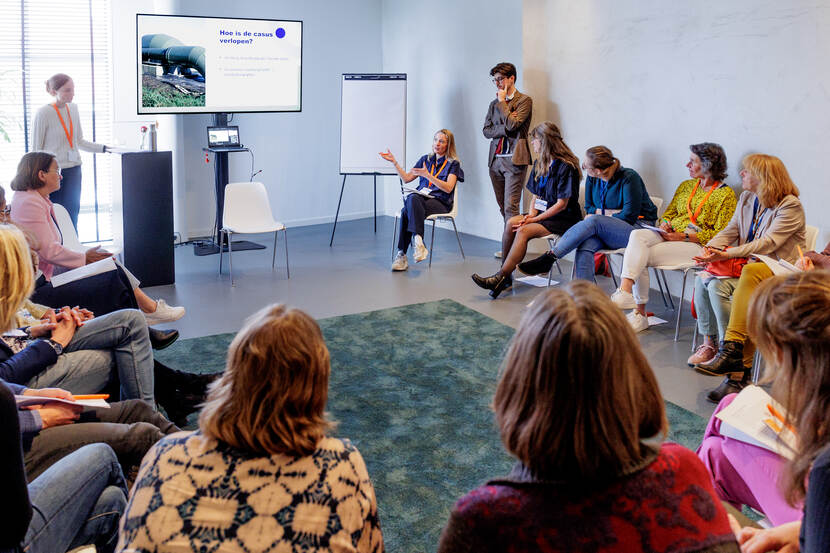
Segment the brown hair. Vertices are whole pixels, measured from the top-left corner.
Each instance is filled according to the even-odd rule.
[[[541,146],[539,156],[534,164],[535,179],[538,181],[542,176],[549,173],[551,164],[554,159],[558,159],[576,169],[580,181],[582,177],[582,173],[579,160],[563,140],[559,128],[553,123],[549,121],[544,121],[533,128],[530,134],[531,139],[535,137],[541,139]]]
[[[716,143],[704,142],[705,143],[694,144],[689,146],[690,151],[700,158],[703,172],[717,182],[723,182],[727,175],[727,160],[725,152],[722,146]]]
[[[264,455],[279,454],[302,456],[312,453],[331,425],[325,415],[330,368],[328,351],[319,326],[307,313],[281,304],[273,304],[259,311],[247,320],[230,345],[225,372],[211,387],[204,407],[199,417],[199,427],[204,434],[236,448]]]
[[[748,312],[748,327],[750,335],[771,367],[769,379],[773,380],[772,394],[786,407],[788,421],[795,429],[798,436],[798,451],[795,459],[786,465],[784,482],[788,499],[793,505],[806,495],[805,480],[819,451],[830,442],[830,334],[830,272],[815,270],[770,278],[761,283],[753,295]]]
[[[40,151],[33,151],[23,155],[17,167],[17,173],[11,182],[11,190],[18,191],[35,190],[43,187],[47,183],[39,178],[40,171],[48,172],[52,161],[56,159],[54,155],[48,152]]]
[[[60,88],[70,80],[71,80],[71,77],[62,73],[58,73],[53,75],[45,82],[46,90],[49,94],[54,96]]]
[[[0,332],[4,332],[12,327],[17,312],[25,299],[32,293],[34,285],[34,277],[29,247],[23,234],[18,228],[12,225],[0,224],[0,281],[3,285],[0,289]]]
[[[778,157],[765,154],[749,154],[742,161],[743,168],[759,181],[757,195],[761,204],[768,209],[776,206],[788,195],[799,196],[799,190],[792,180],[784,164]]]
[[[497,72],[507,78],[512,77],[517,77],[517,71],[515,65],[511,63],[507,62],[500,62],[490,69],[490,76],[494,76]]]
[[[630,326],[620,311],[596,285],[583,280],[574,280],[563,287],[540,294],[525,313],[507,351],[494,400],[496,418],[505,447],[539,478],[580,480],[612,477],[638,468],[653,455],[653,450],[640,440],[666,433],[667,427],[664,406],[655,377]]]
[[[586,152],[586,158],[591,168],[601,171],[603,171],[614,165],[614,163],[619,163],[618,159],[614,157],[612,152],[608,147],[600,145],[589,148]]]

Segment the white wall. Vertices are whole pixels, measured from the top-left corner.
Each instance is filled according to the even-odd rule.
[[[119,89],[114,91],[117,117],[124,118],[124,136],[130,136],[138,125],[135,113],[135,12],[303,20],[303,84],[302,113],[236,114],[233,124],[239,124],[242,141],[255,153],[255,167],[264,171],[256,178],[266,183],[276,218],[293,225],[333,221],[340,188],[339,164],[339,77],[343,72],[379,72],[381,68],[381,0],[338,2],[292,2],[285,0],[263,0],[239,2],[212,0],[183,0],[154,3],[146,0],[134,7],[126,2],[113,2],[121,6],[114,17],[114,44],[116,65],[123,64]],[[186,237],[209,235],[214,220],[213,165],[206,164],[201,148],[206,145],[205,127],[212,121],[209,115],[178,115],[161,117],[160,149],[172,149],[178,162],[174,167],[176,214],[176,228]],[[351,187],[347,186],[341,210],[341,219],[369,216],[372,211],[371,187]],[[247,153],[229,154],[230,181],[249,180],[251,160]]]
[[[808,223],[822,227],[819,249],[830,239],[830,224],[825,215],[830,199],[825,166],[830,143],[830,65],[825,61],[830,48],[830,5],[823,1],[795,0],[786,2],[749,0],[678,2],[654,0],[524,0],[524,67],[528,92],[533,96],[537,119],[546,117],[560,124],[567,142],[580,157],[589,146],[607,144],[626,166],[637,169],[651,192],[669,200],[678,183],[687,177],[688,144],[710,140],[724,145],[729,161],[729,183],[737,188],[740,159],[749,152],[763,152],[781,157],[801,191]]]
[[[517,89],[523,90],[522,47],[522,6],[520,1],[469,0],[408,2],[403,0],[384,0],[382,21],[383,71],[408,73],[407,156],[408,169],[422,155],[430,151],[434,131],[446,127],[455,134],[458,152],[466,178],[459,190],[461,197],[458,226],[460,231],[497,239],[501,236],[503,225],[491,186],[487,166],[488,140],[482,136],[482,127],[489,103],[495,96],[495,88],[489,76],[490,67],[501,61],[510,61],[518,67]],[[401,208],[400,191],[397,179],[388,178],[385,187],[386,211],[392,214]]]

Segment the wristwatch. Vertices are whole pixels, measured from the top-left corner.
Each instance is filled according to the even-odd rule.
[[[688,233],[689,232],[684,232],[684,239],[687,243],[688,242],[690,241],[690,237]]]
[[[50,338],[50,339],[45,340],[54,350],[57,355],[61,355],[63,351],[63,347],[61,344],[54,340]]]

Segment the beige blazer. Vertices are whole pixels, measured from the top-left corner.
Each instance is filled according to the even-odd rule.
[[[484,137],[491,139],[487,165],[491,167],[494,161],[496,148],[500,138],[505,137],[509,140],[513,154],[512,161],[515,165],[530,165],[532,161],[529,145],[527,140],[532,112],[532,101],[531,97],[516,91],[512,99],[506,102],[499,102],[497,98],[490,103],[483,128]]]

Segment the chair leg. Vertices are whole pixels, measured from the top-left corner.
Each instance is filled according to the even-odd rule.
[[[751,375],[751,383],[756,384],[760,379],[761,367],[761,363],[762,359],[759,350],[756,349],[753,360]]]
[[[286,264],[287,278],[290,279],[289,259],[288,256],[287,234],[287,228],[283,228],[284,236],[284,242],[285,248]]]
[[[614,272],[614,268],[612,263],[611,261],[612,257],[610,255],[606,255],[607,262],[609,267],[609,270],[611,274],[612,282],[614,283],[615,289],[620,287],[619,286],[619,285],[616,277]]]
[[[686,280],[687,280],[688,270],[684,270],[682,279],[681,292],[677,309],[676,324],[674,340],[676,342],[678,341],[680,325],[683,309],[683,304],[685,296]]]
[[[431,268],[431,263],[432,259],[433,249],[435,233],[435,219],[433,219],[432,222],[432,229],[430,245],[429,252],[429,260],[428,267]]]
[[[454,218],[450,219],[453,225],[455,233],[458,243],[462,256],[463,259],[466,259],[460,239],[460,237],[457,231],[457,229]]]
[[[671,308],[671,309],[675,309],[675,305],[673,299],[673,298],[668,285],[667,278],[664,271],[658,269],[658,278],[662,277],[665,289]]]
[[[391,254],[393,258],[393,260],[397,250],[396,247],[398,223],[398,216],[396,213],[395,218],[395,220],[393,228],[393,237]]]
[[[227,238],[229,254],[229,266],[230,270],[231,286],[233,287],[235,286],[233,278],[232,263],[232,232],[227,232]]]
[[[273,248],[272,261],[272,271],[274,270],[275,266],[275,259],[277,243],[278,231],[275,231],[274,244]]]
[[[698,333],[696,321],[694,323],[693,337],[691,347],[691,352],[695,351],[697,347],[697,339]]]
[[[664,290],[663,285],[660,279],[656,269],[650,268],[654,274],[656,278],[658,284],[658,288],[661,294],[662,299],[665,307],[669,309],[669,304],[666,298],[666,293]]]
[[[220,234],[219,261],[219,273],[221,276],[222,272],[223,250],[222,244],[223,244],[224,231],[220,230]]]

